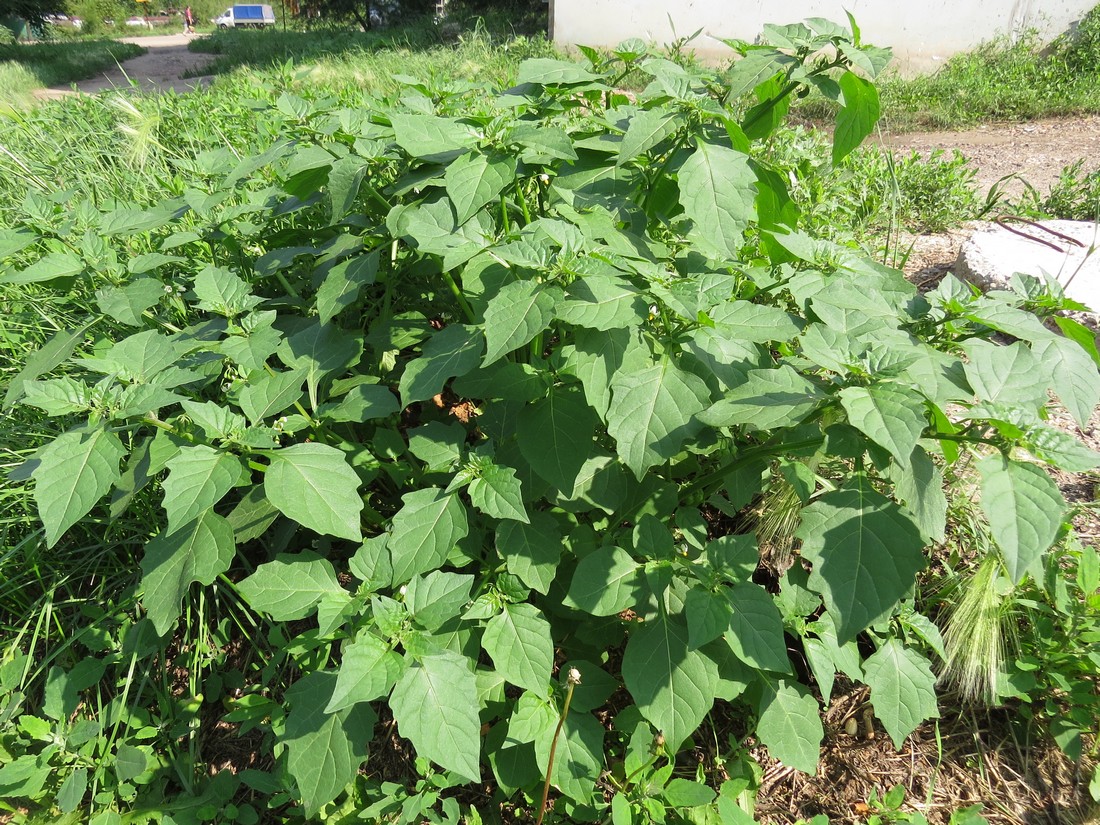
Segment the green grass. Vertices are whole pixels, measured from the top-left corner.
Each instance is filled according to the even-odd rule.
[[[55,43],[16,44],[0,46],[0,89],[6,91],[29,91],[27,84],[34,82],[39,87],[63,85],[92,77],[130,58],[145,53],[143,47],[107,40]]]

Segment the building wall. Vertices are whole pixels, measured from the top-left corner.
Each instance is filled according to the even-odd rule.
[[[765,23],[785,24],[816,16],[846,23],[845,9],[851,11],[862,31],[864,42],[893,48],[901,71],[921,71],[935,66],[940,60],[999,36],[1013,36],[1034,27],[1050,38],[1068,29],[1096,4],[1095,0],[897,0],[551,0],[552,32],[556,42],[563,45],[612,46],[631,36],[662,44],[703,29],[691,46],[701,56],[719,59],[730,53],[718,38],[755,39]]]

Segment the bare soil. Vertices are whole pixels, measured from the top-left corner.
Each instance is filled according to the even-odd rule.
[[[185,92],[210,83],[209,76],[184,78],[184,74],[193,74],[211,61],[214,56],[188,51],[188,43],[197,36],[180,34],[119,38],[123,42],[136,44],[147,48],[147,53],[123,62],[121,65],[97,77],[67,86],[39,90],[35,96],[44,99],[53,99],[75,94],[90,94],[117,89],[131,89],[136,87],[143,91],[152,92],[174,91]]]

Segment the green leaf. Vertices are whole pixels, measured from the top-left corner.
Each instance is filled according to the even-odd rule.
[[[779,611],[769,594],[761,586],[748,582],[740,582],[729,586],[726,594],[733,613],[725,639],[739,660],[757,669],[786,673],[792,672],[786,649],[783,622]]]
[[[328,176],[327,196],[330,204],[329,223],[335,223],[343,219],[353,207],[363,180],[370,167],[367,159],[350,155],[337,161],[333,164]]]
[[[494,464],[482,468],[477,477],[470,482],[468,492],[472,505],[485,514],[497,519],[511,519],[527,523],[529,519],[522,500],[521,484],[513,468]]]
[[[326,596],[345,592],[338,582],[330,562],[310,551],[304,551],[293,555],[280,555],[273,561],[260,564],[254,573],[239,582],[237,588],[253,608],[268,613],[275,621],[291,621],[304,618],[310,615],[319,601]]]
[[[890,452],[897,463],[903,467],[909,466],[911,456],[927,424],[924,412],[922,396],[904,386],[878,383],[865,387],[853,386],[844,388],[839,394],[841,404],[848,415],[849,422],[875,442]]]
[[[485,310],[484,332],[486,343],[486,353],[482,364],[488,366],[507,354],[531,341],[535,336],[547,328],[554,315],[554,308],[561,298],[561,292],[555,288],[546,288],[531,279],[509,282],[495,295],[491,298]]]
[[[605,419],[611,402],[611,383],[615,374],[621,372],[630,373],[651,363],[649,350],[636,329],[624,328],[603,333],[589,330],[579,330],[575,337],[575,345],[569,356],[569,367],[581,382],[587,401],[601,419]]]
[[[719,637],[729,629],[732,616],[732,606],[725,593],[717,593],[694,586],[686,595],[684,608],[689,636],[689,648],[695,650]]]
[[[315,410],[318,404],[318,387],[322,378],[332,373],[343,371],[357,362],[363,350],[361,336],[317,322],[313,322],[291,335],[280,344],[277,350],[279,357],[288,368],[305,370],[311,406]]]
[[[718,680],[718,669],[714,662],[700,652],[689,649],[687,628],[677,619],[663,616],[639,627],[630,636],[622,661],[622,673],[625,684],[643,716],[665,735],[670,752],[675,751],[698,728],[713,704]]]
[[[824,397],[818,388],[787,364],[774,369],[755,369],[749,371],[746,381],[699,415],[699,420],[711,426],[726,426],[745,425],[754,430],[767,430],[793,426],[801,421],[820,405]]]
[[[323,405],[317,412],[326,421],[359,423],[386,417],[400,411],[400,405],[395,395],[386,386],[370,384],[360,384],[352,388],[338,403]]]
[[[824,736],[818,703],[805,687],[782,680],[775,683],[765,680],[756,732],[761,741],[766,745],[770,754],[784,764],[811,775],[816,773],[821,742]]]
[[[581,469],[592,451],[592,441],[598,419],[575,384],[555,387],[547,397],[532,405],[526,406],[520,411],[517,426],[520,453],[537,475],[566,495],[572,492]]]
[[[865,660],[863,667],[866,682],[871,689],[871,699],[876,715],[882,722],[898,750],[904,741],[922,721],[939,716],[935,691],[935,678],[928,660],[896,639],[888,639],[876,653]]]
[[[832,160],[834,166],[854,150],[873,130],[880,114],[879,93],[873,82],[866,80],[847,70],[839,80],[842,96],[842,106],[837,114],[833,139]]]
[[[159,302],[165,295],[165,285],[152,278],[140,278],[124,286],[103,288],[96,291],[97,304],[102,312],[123,324],[140,327],[143,323],[142,313]]]
[[[751,168],[747,156],[728,148],[699,141],[695,150],[679,171],[680,202],[686,215],[694,222],[693,236],[701,246],[727,260],[737,260],[744,230],[756,216],[756,177]]]
[[[16,272],[0,275],[0,284],[15,284],[44,283],[73,276],[83,271],[85,266],[84,261],[73,253],[55,253],[47,254],[30,266]]]
[[[597,789],[597,783],[604,768],[604,729],[593,715],[582,713],[570,713],[563,723],[557,742],[553,771],[550,776],[551,784],[572,799],[591,804]],[[549,725],[544,727],[534,741],[537,764],[542,776],[546,775],[549,764],[549,753],[556,725]]]
[[[452,324],[435,333],[423,346],[421,356],[407,364],[400,380],[399,389],[403,405],[429,399],[441,392],[446,381],[452,377],[464,375],[478,366],[484,349],[484,338],[478,328]]]
[[[943,475],[926,451],[918,446],[912,453],[908,466],[892,465],[888,474],[895,486],[895,494],[904,504],[925,537],[930,541],[940,543],[945,539],[946,517],[948,504],[945,492]]]
[[[98,428],[90,431],[72,431],[64,433],[37,452],[38,465],[31,474],[36,483],[34,495],[39,515],[45,527],[47,547],[53,547],[68,528],[84,516],[120,477],[119,463],[126,453],[118,437],[105,429]]]
[[[1017,584],[1025,574],[1031,574],[1037,581],[1042,581],[1042,558],[1053,542],[1062,524],[1065,502],[1057,486],[1040,467],[1006,459],[999,455],[991,455],[977,464],[981,480],[981,506],[1012,582]]]
[[[23,391],[23,385],[54,369],[70,357],[77,347],[84,339],[85,333],[98,319],[93,320],[73,330],[63,330],[55,333],[47,339],[45,343],[25,360],[22,368],[11,380],[5,393],[2,406],[6,409],[11,408],[20,397]]]
[[[405,494],[402,498],[403,506],[392,519],[392,531],[388,541],[393,567],[393,585],[400,585],[415,575],[428,572],[441,566],[457,543],[467,535],[469,528],[465,508],[457,495],[448,495],[438,488],[426,488]]]
[[[253,425],[259,425],[269,416],[278,415],[300,399],[302,394],[302,387],[306,374],[304,370],[292,370],[286,372],[264,375],[258,381],[250,381],[242,390],[239,397],[239,405]]]
[[[422,114],[393,114],[391,118],[397,144],[410,155],[417,158],[436,159],[474,145],[477,141],[477,137],[470,127],[455,119]]]
[[[1015,403],[1038,407],[1046,403],[1049,374],[1045,375],[1029,349],[1022,341],[1008,346],[1000,345],[974,339],[963,345],[969,359],[964,366],[966,377],[981,401]]]
[[[316,302],[320,323],[325,324],[342,311],[353,305],[357,301],[362,287],[374,283],[379,265],[379,252],[374,252],[349,258],[332,267],[327,273],[316,294]]]
[[[532,514],[529,525],[512,520],[503,522],[496,528],[495,543],[497,551],[503,557],[507,571],[516,576],[527,586],[545,595],[556,575],[562,548],[562,538],[556,522],[548,513],[537,512]]]
[[[435,631],[451,618],[460,614],[464,605],[470,601],[470,593],[474,578],[467,574],[458,574],[435,570],[423,576],[414,576],[407,585],[405,595],[405,606],[418,624],[430,631]]]
[[[626,328],[639,323],[647,316],[648,308],[644,297],[626,279],[603,275],[590,275],[576,279],[570,286],[565,300],[556,307],[555,314],[561,320],[574,325],[606,332],[613,329]]]
[[[597,76],[577,62],[547,58],[534,58],[523,61],[519,67],[517,81],[520,85],[528,83],[544,85],[565,85],[590,82],[600,80]]]
[[[702,428],[695,415],[705,409],[710,399],[706,385],[699,377],[678,368],[668,359],[658,364],[630,373],[618,372],[612,382],[613,402],[608,412],[607,431],[615,440],[618,455],[640,481],[650,467],[672,458],[680,451],[682,443]]]
[[[263,299],[251,295],[251,286],[230,270],[222,267],[208,266],[198,272],[194,280],[194,291],[197,298],[197,306],[207,311],[232,318],[262,303]]]
[[[239,459],[232,455],[197,443],[180,452],[167,462],[168,475],[162,484],[164,492],[163,505],[168,517],[167,534],[171,534],[209,510],[229,492],[242,477],[242,468]]]
[[[1078,423],[1084,428],[1100,401],[1100,373],[1089,354],[1075,342],[1065,338],[1053,338],[1038,345],[1033,349],[1033,353],[1042,371],[1051,373],[1053,389],[1067,409]]]
[[[391,694],[390,704],[401,735],[412,741],[418,755],[431,760],[472,782],[480,780],[480,721],[478,715],[477,686],[475,677],[466,658],[448,649],[423,656],[420,661],[408,667]]]
[[[840,490],[825,494],[803,510],[801,523],[795,535],[802,540],[802,556],[814,566],[808,582],[811,588],[822,595],[835,621],[839,642],[843,644],[867,627],[889,616],[895,605],[912,587],[916,575],[926,564],[923,552],[924,543],[918,528],[899,506],[875,491],[866,475],[857,474]]]
[[[146,752],[140,748],[125,744],[120,744],[116,750],[115,763],[115,776],[121,782],[129,782],[144,773],[148,767],[148,758]]]
[[[603,547],[584,557],[576,568],[565,600],[566,604],[596,616],[607,616],[619,613],[625,609],[637,605],[640,599],[641,568],[625,550],[617,547]]]
[[[325,710],[332,698],[337,682],[335,673],[313,672],[302,677],[286,691],[286,700],[290,706],[280,743],[287,749],[287,769],[295,781],[308,818],[314,818],[322,807],[333,800],[354,781],[360,767],[368,757],[367,744],[372,737],[377,717],[369,705],[361,704],[345,710],[330,713]]]
[[[716,797],[715,791],[704,784],[677,777],[671,780],[663,793],[664,799],[667,804],[674,807],[697,807],[710,804]]]
[[[364,503],[358,492],[360,480],[339,449],[319,443],[300,443],[270,453],[271,462],[265,474],[264,484],[268,499],[285,515],[315,532],[356,541],[361,539],[360,516]]]
[[[79,807],[87,790],[88,774],[88,769],[84,767],[76,767],[65,779],[58,791],[55,800],[56,804],[63,814],[71,813]]]
[[[721,332],[738,342],[762,343],[790,340],[799,333],[799,325],[793,316],[779,308],[763,305],[741,300],[735,300],[722,303],[710,309],[707,314]]]
[[[230,567],[235,555],[233,528],[227,520],[207,509],[198,517],[171,533],[161,533],[146,544],[145,553],[141,561],[143,602],[148,616],[160,637],[172,631],[180,614],[180,606],[193,582],[209,585]]]
[[[497,199],[501,192],[515,180],[515,162],[501,159],[493,159],[478,153],[469,153],[461,156],[448,166],[444,176],[446,191],[454,206],[457,224],[461,225],[487,204]]]
[[[554,659],[554,646],[550,626],[535,606],[528,604],[505,604],[504,611],[488,621],[482,640],[483,647],[492,660],[495,668],[508,682],[531,692],[544,699],[549,698],[549,685]]]
[[[93,403],[93,388],[83,382],[66,375],[58,378],[41,381],[37,380],[25,381],[23,387],[23,404],[41,409],[51,416],[61,416],[90,410]]]
[[[616,165],[621,166],[657,146],[676,132],[678,127],[677,120],[673,113],[665,109],[642,110],[633,116],[619,146],[619,153]]]
[[[370,702],[388,695],[403,671],[403,659],[377,636],[365,630],[343,650],[335,684],[325,709],[325,713],[332,713],[349,708],[359,703]]]

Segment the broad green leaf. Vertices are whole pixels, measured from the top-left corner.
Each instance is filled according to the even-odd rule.
[[[322,807],[333,800],[354,781],[360,767],[368,758],[367,744],[372,738],[377,716],[369,705],[364,704],[331,713],[326,710],[337,684],[337,674],[318,671],[303,676],[286,691],[286,698],[291,708],[286,717],[285,730],[279,740],[287,749],[287,769],[295,781],[308,818],[314,818]]]
[[[678,777],[671,780],[663,792],[663,796],[666,803],[674,807],[697,807],[707,805],[714,801],[716,795],[714,790],[704,784]]]
[[[1047,399],[1047,388],[1050,382],[1049,373],[1045,374],[1031,352],[1022,341],[1006,346],[979,340],[964,343],[964,348],[969,358],[965,366],[966,377],[981,401],[1025,404],[1035,407],[1043,405]]]
[[[718,327],[720,332],[739,342],[762,343],[789,340],[798,334],[799,326],[795,319],[788,313],[778,308],[740,300],[736,300],[722,303],[708,311],[707,315]]]
[[[861,144],[863,140],[872,132],[880,114],[880,106],[878,90],[873,82],[864,79],[850,71],[846,71],[839,80],[842,97],[842,105],[837,114],[833,138],[832,161],[834,166]]]
[[[37,350],[25,360],[21,369],[10,381],[3,400],[3,408],[7,409],[13,406],[22,394],[25,382],[33,380],[55,368],[70,357],[77,347],[84,339],[85,333],[98,319],[94,319],[74,330],[63,330],[55,333]]]
[[[571,712],[564,722],[557,741],[553,771],[550,777],[551,783],[571,799],[591,803],[597,792],[597,783],[604,768],[604,728],[592,714]],[[534,742],[536,758],[539,770],[544,778],[549,767],[549,753],[556,725],[544,727]]]
[[[431,472],[451,470],[461,458],[467,431],[459,423],[447,424],[437,421],[432,421],[427,424],[408,431],[409,450],[414,456],[427,465],[427,469]]]
[[[508,283],[495,295],[491,298],[485,311],[484,331],[486,343],[486,353],[482,364],[488,366],[507,354],[531,341],[548,326],[554,315],[554,308],[561,299],[561,292],[555,288],[547,288],[532,280],[521,280]]]
[[[61,416],[91,410],[93,401],[93,388],[84,382],[68,376],[41,381],[31,380],[24,382],[22,403],[42,410],[51,416]]]
[[[882,722],[898,750],[906,738],[925,720],[939,716],[935,690],[936,678],[933,674],[928,660],[893,637],[886,641],[875,654],[864,660],[863,667],[866,682],[871,689],[871,699],[876,715]]]
[[[844,388],[839,394],[841,405],[847,413],[849,422],[876,443],[888,450],[900,466],[908,467],[912,453],[927,423],[925,415],[922,395],[901,385],[876,383],[865,387],[853,386]]]
[[[469,529],[465,507],[456,495],[448,495],[438,488],[426,488],[405,494],[402,498],[403,506],[392,519],[392,530],[388,542],[393,568],[393,584],[398,585],[408,581],[412,576],[439,568],[445,561],[457,543],[467,535]]]
[[[471,128],[455,119],[423,114],[393,114],[391,118],[397,144],[413,157],[435,159],[474,145],[478,139]]]
[[[168,518],[167,534],[173,533],[209,510],[229,492],[242,477],[242,467],[239,459],[234,455],[197,443],[183,450],[166,463],[168,474],[162,483],[164,494],[162,503]]]
[[[197,298],[197,306],[207,311],[232,318],[262,303],[263,299],[253,296],[250,285],[229,269],[221,267],[207,266],[197,273],[194,280],[194,291]]]
[[[734,389],[699,415],[699,421],[712,426],[725,426],[746,425],[751,429],[766,430],[793,426],[805,418],[820,405],[825,397],[818,388],[787,364],[777,368],[750,370],[744,384]]]
[[[722,592],[717,593],[698,587],[694,587],[686,594],[684,607],[689,637],[689,648],[695,650],[720,637],[729,629],[733,611],[729,598]]]
[[[481,331],[474,327],[452,324],[437,332],[424,344],[420,357],[407,364],[400,378],[399,391],[404,405],[429,399],[440,392],[448,379],[466,374],[478,366],[485,346]]]
[[[456,220],[459,225],[463,224],[479,210],[497,198],[503,190],[515,180],[515,162],[499,158],[493,159],[478,153],[469,153],[461,156],[448,166],[444,176],[447,194],[454,205]]]
[[[293,555],[280,555],[273,561],[260,564],[254,573],[239,582],[237,588],[253,608],[267,613],[276,621],[291,621],[304,618],[314,612],[317,603],[325,596],[345,592],[338,582],[331,563],[310,551],[304,551]]]
[[[400,411],[400,405],[396,397],[387,386],[373,384],[359,384],[348,391],[339,402],[324,405],[318,410],[318,414],[327,421],[360,423],[375,419],[387,417]]]
[[[181,353],[181,346],[168,337],[160,334],[155,330],[146,330],[129,336],[116,343],[97,357],[82,358],[78,363],[89,370],[107,375],[116,374],[123,380],[146,383],[175,364]],[[160,386],[168,386],[165,382],[159,381]]]
[[[803,686],[780,680],[776,683],[766,680],[761,700],[756,734],[768,748],[769,754],[786,765],[811,775],[816,773],[821,743],[824,736],[818,703]]]
[[[651,363],[650,352],[636,329],[624,328],[602,333],[590,330],[579,330],[575,337],[575,345],[568,358],[568,366],[580,381],[584,389],[585,398],[601,419],[605,419],[611,403],[611,381],[617,372],[633,372]]]
[[[304,370],[292,370],[285,372],[265,375],[255,381],[250,381],[242,390],[239,397],[240,407],[253,425],[259,425],[268,417],[280,414],[301,398],[303,384],[307,375]]]
[[[1061,525],[1065,508],[1065,502],[1057,486],[1040,467],[1006,459],[999,455],[991,455],[977,464],[981,480],[981,506],[1012,582],[1017,584],[1027,573],[1037,580],[1042,581],[1042,558],[1053,542]]]
[[[235,554],[233,529],[227,520],[207,509],[198,517],[171,534],[161,533],[147,543],[141,563],[143,602],[148,616],[159,636],[164,636],[173,629],[181,609],[180,604],[194,581],[206,586],[213,583],[217,576],[229,569]]]
[[[335,162],[329,171],[327,193],[330,206],[329,223],[339,222],[351,211],[359,192],[362,182],[370,168],[368,162],[363,158],[350,155]]]
[[[260,484],[249,489],[236,506],[226,517],[234,531],[234,538],[237,544],[244,544],[264,534],[280,515],[278,509],[267,499],[264,487]]]
[[[412,741],[418,755],[428,759],[472,782],[480,780],[480,721],[478,715],[477,686],[475,677],[467,658],[448,650],[443,650],[425,656],[407,668],[391,694],[390,703],[400,734]]]
[[[101,427],[90,431],[70,431],[62,434],[37,452],[38,465],[31,474],[36,483],[34,496],[40,518],[45,528],[47,547],[53,547],[68,528],[88,513],[91,509],[120,477],[119,463],[127,452],[115,434]]]
[[[265,474],[264,483],[268,499],[285,515],[315,532],[357,541],[361,538],[360,515],[364,505],[358,491],[360,480],[339,449],[320,443],[300,443],[270,453],[270,464]]]
[[[701,246],[728,260],[737,260],[744,230],[756,216],[756,177],[751,168],[746,155],[724,147],[699,141],[695,150],[679,171],[680,202],[686,214],[694,223],[694,236]]]
[[[40,236],[36,233],[25,228],[5,228],[0,230],[0,259],[9,257],[39,240]]]
[[[802,540],[802,557],[813,565],[808,585],[823,596],[836,624],[838,640],[843,644],[867,627],[889,616],[897,603],[912,587],[917,573],[925,567],[924,542],[918,528],[899,506],[875,491],[866,476],[857,473],[843,489],[825,494],[804,509],[796,536]]]
[[[530,521],[522,500],[521,484],[513,468],[492,464],[482,469],[479,475],[470,482],[468,492],[472,505],[485,514],[497,519],[511,519],[523,522]]]
[[[85,267],[84,261],[75,254],[70,252],[62,253],[54,252],[44,256],[35,263],[21,270],[0,275],[0,284],[15,284],[44,283],[73,276],[83,271]]]
[[[349,258],[332,267],[327,273],[316,294],[316,302],[320,323],[326,324],[339,313],[355,303],[363,286],[374,283],[379,263],[379,252],[374,252]]]
[[[627,689],[645,718],[664,734],[671,751],[675,751],[698,728],[713,704],[718,680],[717,665],[700,651],[689,649],[687,628],[677,619],[663,615],[658,619],[640,626],[631,634],[622,660],[622,674]]]
[[[599,80],[598,76],[594,74],[579,63],[571,61],[547,58],[534,58],[523,61],[520,65],[518,72],[517,83],[522,85],[528,83],[544,85],[565,85],[590,82]]]
[[[639,603],[640,598],[641,568],[625,550],[617,547],[603,547],[584,557],[577,566],[564,603],[596,616],[607,616],[616,614]]]
[[[925,450],[918,446],[913,451],[908,466],[892,465],[888,472],[895,486],[895,495],[903,502],[924,536],[930,541],[939,543],[944,540],[946,527],[947,499],[944,489],[944,481],[942,473]]]
[[[334,687],[324,713],[332,713],[349,708],[358,703],[370,702],[388,695],[402,673],[403,659],[377,636],[368,631],[363,631],[353,642],[343,649]]]
[[[699,377],[680,369],[668,359],[660,363],[635,372],[615,374],[612,384],[612,405],[608,412],[607,431],[615,440],[618,455],[640,481],[649,468],[676,456],[685,440],[696,433],[703,426],[694,416],[705,409],[710,399],[706,385]]]
[[[556,522],[548,513],[534,512],[528,525],[514,520],[501,522],[496,528],[495,543],[497,551],[504,560],[508,571],[519,578],[525,585],[545,595],[556,575],[562,549],[562,537]]]
[[[725,639],[739,660],[757,669],[786,673],[791,673],[791,666],[787,655],[782,618],[770,595],[758,585],[748,582],[740,582],[729,586],[726,592],[732,612],[728,631],[725,635]]]
[[[1100,373],[1089,354],[1075,342],[1067,338],[1053,338],[1035,346],[1033,353],[1042,370],[1052,373],[1052,386],[1063,404],[1081,426],[1085,426],[1100,401]]]
[[[642,110],[633,116],[620,144],[617,166],[621,166],[653,148],[674,134],[678,127],[674,114],[666,109]]]
[[[574,489],[580,471],[592,450],[592,441],[597,422],[596,415],[588,405],[576,384],[555,387],[546,398],[522,409],[519,414],[517,428],[520,452],[537,475],[563,493],[568,494]]]
[[[554,646],[549,623],[543,618],[539,609],[529,604],[506,604],[503,612],[489,620],[485,628],[482,643],[497,671],[510,683],[527,690],[545,699],[549,697],[549,685],[554,659]]]
[[[63,814],[72,813],[81,804],[87,790],[88,776],[88,769],[84,767],[77,767],[72,770],[58,790],[55,800],[56,804]]]
[[[312,410],[318,407],[318,387],[323,378],[333,373],[341,372],[357,362],[363,350],[361,336],[336,329],[331,325],[313,322],[286,338],[277,349],[278,356],[290,370],[304,370]]]
[[[148,754],[141,748],[121,743],[117,748],[114,762],[115,776],[121,782],[129,782],[144,773],[148,768]]]
[[[473,583],[473,577],[468,574],[459,574],[435,570],[423,576],[414,576],[406,586],[405,599],[405,606],[418,624],[430,631],[435,631],[447,621],[462,612],[462,608],[470,601],[470,593]]]
[[[648,308],[643,296],[625,279],[602,275],[589,275],[577,279],[569,287],[565,300],[556,307],[555,314],[560,320],[579,326],[606,332],[614,329],[625,328],[637,324],[647,316]]]
[[[97,304],[101,311],[123,324],[134,326],[143,325],[142,313],[159,302],[165,295],[165,285],[152,278],[140,278],[124,286],[103,288],[96,291]]]

